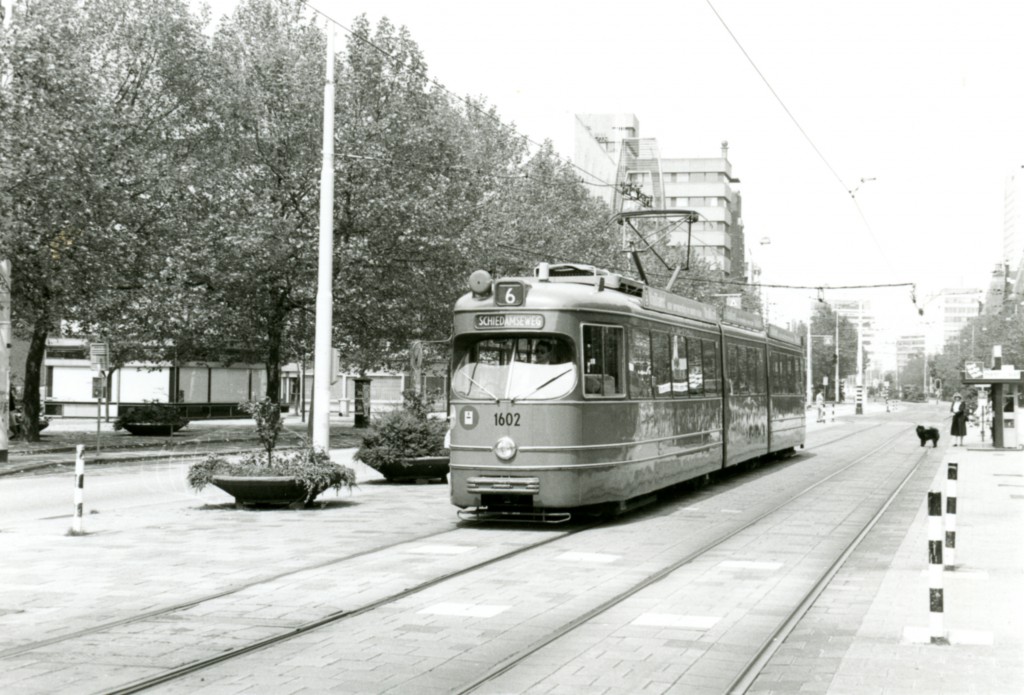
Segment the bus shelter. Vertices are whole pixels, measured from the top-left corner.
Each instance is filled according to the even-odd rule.
[[[999,449],[1015,449],[1024,447],[1024,406],[1024,378],[1021,370],[1008,366],[1003,366],[997,369],[982,370],[981,374],[970,374],[961,383],[989,390],[992,415],[992,437],[993,447]]]

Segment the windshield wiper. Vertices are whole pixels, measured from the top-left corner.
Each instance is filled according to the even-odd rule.
[[[572,372],[574,367],[570,367],[569,369],[553,377],[536,388],[528,394],[524,396],[516,396],[511,399],[510,403],[515,403],[517,399],[524,399],[528,398],[563,376]]]
[[[463,374],[464,377],[477,386],[488,395],[495,400],[496,403],[500,403],[500,399],[492,393],[486,388],[467,374]]]

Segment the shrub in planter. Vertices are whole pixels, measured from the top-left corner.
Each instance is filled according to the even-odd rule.
[[[425,405],[421,397],[413,391],[407,391],[404,395],[405,403],[402,409],[387,413],[373,421],[354,458],[381,472],[388,479],[424,477],[442,477],[447,474],[447,465],[442,466],[444,472],[420,475],[415,472],[413,459],[434,458],[448,458],[444,440],[448,427],[447,421],[428,418]]]
[[[240,408],[252,416],[264,451],[246,454],[236,460],[229,460],[219,455],[211,455],[191,466],[186,477],[189,484],[197,493],[209,484],[213,484],[234,495],[237,502],[246,503],[245,496],[253,494],[252,501],[288,503],[297,501],[309,504],[320,494],[330,488],[340,491],[343,486],[350,489],[355,485],[355,473],[351,468],[331,462],[327,453],[307,445],[283,454],[274,451],[282,426],[279,406],[265,398],[260,401],[240,403]],[[261,478],[271,488],[283,488],[285,492],[259,492]],[[249,478],[240,493],[237,488],[239,481],[225,480],[232,478]],[[298,494],[297,500],[289,497]]]
[[[127,407],[120,413],[113,426],[118,431],[124,429],[135,434],[164,434],[168,435],[188,425],[190,421],[179,414],[177,409],[172,406],[155,402],[147,402],[143,405]]]
[[[355,474],[352,469],[330,461],[329,457],[324,451],[305,447],[282,454],[275,454],[269,464],[263,453],[249,453],[234,462],[214,454],[192,465],[188,471],[187,482],[197,492],[211,484],[216,484],[217,477],[235,477],[290,478],[296,481],[303,491],[303,502],[309,503],[324,491],[332,488],[339,492],[342,487],[350,489],[355,485]]]

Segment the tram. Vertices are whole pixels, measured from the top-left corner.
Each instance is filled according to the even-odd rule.
[[[592,266],[577,264],[539,264],[532,276],[494,279],[485,271],[477,271],[469,278],[471,291],[455,304],[451,390],[450,475],[451,501],[464,519],[504,518],[553,522],[567,521],[576,510],[623,509],[660,489],[757,458],[803,446],[805,437],[804,362],[799,336],[775,326],[764,327],[759,316],[728,307],[724,311]]]

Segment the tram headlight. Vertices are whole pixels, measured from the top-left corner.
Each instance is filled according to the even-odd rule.
[[[509,437],[505,436],[500,439],[495,445],[493,451],[498,458],[504,461],[508,461],[515,457],[517,450],[517,446],[513,440]]]

